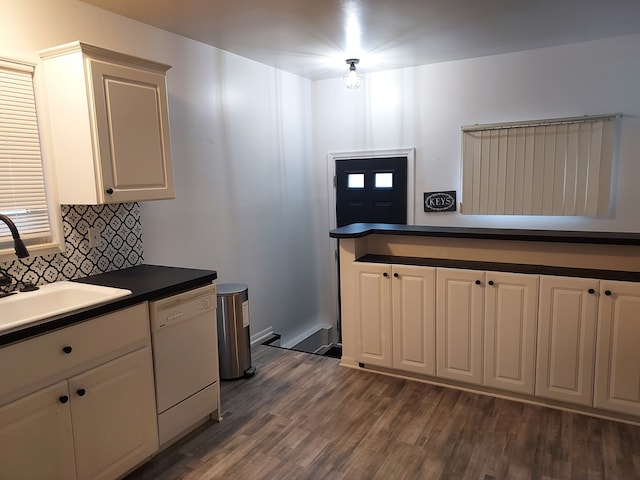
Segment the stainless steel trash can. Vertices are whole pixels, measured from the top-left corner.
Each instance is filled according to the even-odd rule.
[[[244,284],[218,284],[217,289],[217,324],[220,380],[229,380],[252,376],[256,372],[251,364],[249,317],[248,287]]]

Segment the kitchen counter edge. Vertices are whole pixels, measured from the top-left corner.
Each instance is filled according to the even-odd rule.
[[[132,294],[115,300],[49,318],[41,322],[28,325],[21,329],[0,334],[0,347],[46,333],[146,301],[156,300],[209,284],[217,280],[217,271],[209,270],[153,265],[139,265],[132,267],[72,280],[75,282],[106,286],[131,290]]]
[[[624,245],[640,245],[640,234],[631,232],[570,231],[566,230],[499,229],[493,228],[455,227],[369,223],[355,223],[330,230],[329,234],[331,238],[342,239],[359,238],[375,234],[420,236],[504,240],[595,244]]]

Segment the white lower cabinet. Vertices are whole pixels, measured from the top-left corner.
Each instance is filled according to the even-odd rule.
[[[472,384],[640,417],[640,283],[569,277],[406,265],[354,262],[356,286],[353,303],[356,362]]]
[[[395,369],[429,375],[436,375],[435,342],[435,268],[429,267],[392,265],[392,298],[393,368]]]
[[[391,296],[390,266],[385,264],[358,262],[355,266],[354,276],[356,297],[354,307],[354,328],[356,360],[362,363],[385,367],[392,367],[392,354],[391,319],[392,315]]]
[[[640,416],[640,284],[636,283],[611,281],[600,281],[600,293],[596,358],[596,376],[593,406],[622,413]]]
[[[153,406],[155,401],[150,349],[146,347],[90,370],[69,380],[73,431],[78,480],[106,480],[116,478],[134,467],[155,452],[158,446],[158,442],[155,410]]]
[[[536,331],[538,304],[538,275],[533,275],[497,272],[486,272],[484,330],[484,385],[525,394],[533,394],[535,379]]]
[[[486,271],[441,268],[437,270],[437,375],[444,378],[488,386],[521,393],[533,394],[535,363],[535,343],[538,285],[538,275],[532,275]]]
[[[37,391],[0,407],[0,477],[15,480],[32,480],[37,479],[60,480],[76,480],[75,460],[68,387],[66,380]]]
[[[0,478],[32,480],[36,479],[59,480],[111,480],[121,476],[153,454],[158,448],[154,387],[147,306],[144,303],[0,349],[0,359],[8,362],[19,375],[7,376],[9,385],[3,385],[4,404],[0,406]],[[47,363],[47,378],[31,367],[39,362]],[[17,398],[12,393],[12,388],[23,393]]]
[[[357,262],[355,271],[357,300],[354,306],[355,314],[355,340],[356,360],[362,363],[429,375],[435,375],[435,352],[434,299],[435,269],[431,267],[393,265],[373,263]]]
[[[436,324],[437,336],[437,376],[470,383],[481,384],[483,379],[482,370],[482,332],[484,296],[483,286],[485,273],[481,271],[444,268],[437,268]]]
[[[540,276],[540,283],[536,385],[535,394],[539,396],[588,406],[592,405],[594,366],[595,339],[599,281],[594,279],[566,277]]]

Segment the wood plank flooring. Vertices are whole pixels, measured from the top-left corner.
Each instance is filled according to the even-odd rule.
[[[518,479],[606,479],[627,480],[640,479],[640,427],[409,381],[341,367],[339,360],[260,345],[253,352],[253,366],[257,367],[257,374],[251,379],[222,383],[222,423],[203,426],[189,437],[165,451],[128,476],[126,480],[299,479],[470,479],[479,480]]]

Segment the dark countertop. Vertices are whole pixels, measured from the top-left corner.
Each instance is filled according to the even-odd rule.
[[[567,231],[559,230],[496,229],[492,228],[452,227],[408,225],[365,223],[356,223],[334,229],[329,232],[330,237],[339,239],[354,238],[359,238],[374,234],[459,238],[548,242],[621,245],[640,245],[640,234],[628,232]]]
[[[217,271],[196,269],[150,265],[140,265],[124,269],[73,280],[76,282],[107,286],[131,290],[133,294],[119,299],[56,316],[34,324],[27,325],[21,329],[0,335],[0,346],[19,341],[80,322],[146,301],[155,300],[208,284],[217,279]]]

